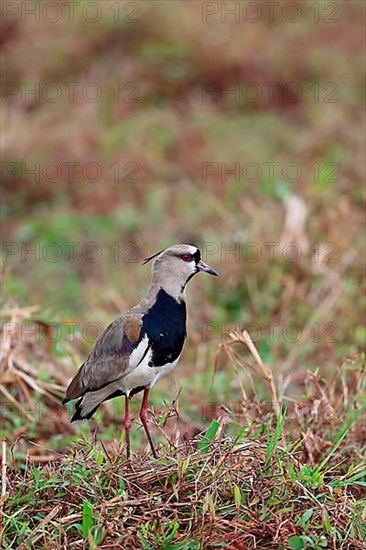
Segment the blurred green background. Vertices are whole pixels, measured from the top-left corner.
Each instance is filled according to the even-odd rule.
[[[365,343],[363,259],[364,255],[364,2],[278,2],[269,9],[269,2],[216,2],[182,1],[90,2],[78,0],[73,11],[71,3],[49,2],[3,2],[2,35],[2,175],[3,305],[39,305],[38,319],[62,326],[62,337],[52,346],[51,361],[63,369],[67,381],[93,345],[82,333],[87,322],[102,327],[143,297],[149,283],[149,267],[140,267],[139,260],[172,243],[187,242],[200,245],[205,260],[220,272],[221,278],[197,277],[189,287],[189,337],[179,368],[153,391],[153,404],[174,401],[181,386],[185,412],[198,416],[202,402],[233,402],[241,398],[240,382],[252,393],[246,373],[236,374],[224,360],[213,378],[216,349],[231,328],[248,327],[264,360],[272,366],[282,395],[292,399],[302,390],[306,369],[317,370],[330,379],[344,359],[357,357]],[[70,343],[68,323],[76,323],[75,338]]]

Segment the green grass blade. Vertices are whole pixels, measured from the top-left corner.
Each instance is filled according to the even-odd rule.
[[[267,432],[266,460],[267,464],[277,446],[282,433],[286,416],[286,409],[281,407],[279,412],[279,416],[278,416],[275,430],[272,436],[271,435],[270,427],[268,427]]]
[[[323,460],[316,468],[317,472],[321,471],[330,459],[341,444],[348,432],[353,423],[357,420],[361,413],[366,409],[366,405],[362,405],[360,408],[355,411],[350,420],[343,425],[336,435],[336,439],[335,443],[331,449],[328,454]]]
[[[217,420],[213,420],[209,428],[206,433],[202,438],[198,446],[198,447],[201,452],[207,452],[209,449],[209,443],[214,439],[220,425],[220,424]]]
[[[86,539],[87,539],[89,531],[93,526],[94,524],[92,513],[92,508],[90,504],[85,500],[83,501],[82,522],[82,534],[85,540]]]

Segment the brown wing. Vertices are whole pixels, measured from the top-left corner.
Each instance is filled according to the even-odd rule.
[[[82,364],[77,373],[68,386],[64,402],[78,398],[87,391],[92,391],[97,390],[109,384],[129,372],[129,358],[131,353],[137,346],[140,340],[141,327],[142,323],[142,315],[130,315],[121,317],[112,322],[103,332],[98,339],[93,349],[84,363]]]

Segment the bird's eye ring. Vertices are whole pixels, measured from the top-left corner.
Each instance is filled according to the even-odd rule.
[[[186,262],[188,262],[192,260],[192,255],[190,254],[183,254],[182,256],[181,254],[181,259]]]

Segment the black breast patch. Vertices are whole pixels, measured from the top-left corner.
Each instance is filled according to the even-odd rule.
[[[178,358],[182,350],[186,334],[186,305],[184,301],[180,303],[162,289],[160,289],[157,295],[156,302],[147,312],[143,318],[141,336],[146,334],[149,340],[149,345],[152,350],[151,366],[158,367],[174,361]]]

